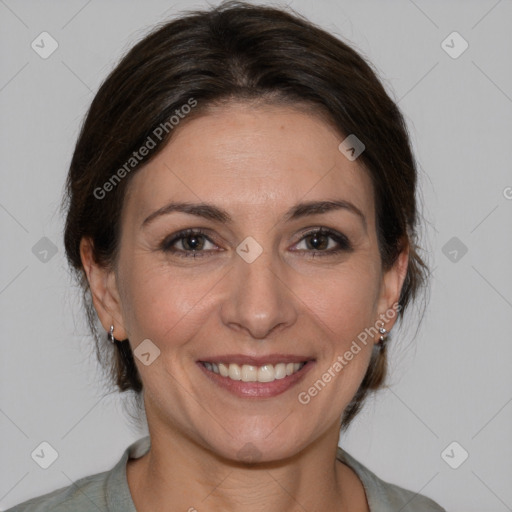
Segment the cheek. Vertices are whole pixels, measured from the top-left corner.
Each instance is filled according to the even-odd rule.
[[[189,272],[188,277],[180,276],[180,270],[166,265],[160,265],[153,262],[148,262],[146,258],[140,257],[132,259],[132,264],[124,266],[123,281],[123,310],[129,336],[135,346],[144,339],[148,338],[160,346],[171,339],[175,342],[188,337],[184,330],[191,330],[190,335],[198,324],[192,320],[196,317],[202,315],[208,307],[208,298],[207,293],[213,284],[207,276],[192,276]]]
[[[377,318],[378,278],[377,272],[370,266],[362,269],[363,265],[348,265],[336,271],[323,274],[319,273],[309,286],[304,285],[298,293],[303,298],[303,302],[308,306],[328,329],[326,330],[342,347],[344,343],[349,342],[366,328],[374,324]]]
[[[309,296],[304,302],[312,306],[311,310],[324,336],[320,360],[314,373],[302,384],[297,399],[304,411],[303,425],[313,428],[320,428],[316,424],[316,418],[324,418],[326,422],[336,421],[355,395],[366,373],[374,345],[372,337],[364,332],[374,324],[376,319],[376,281],[369,276],[352,272],[347,272],[325,281],[325,283],[318,282]]]
[[[323,362],[314,377],[316,379],[320,378],[331,389],[324,396],[330,395],[331,399],[326,401],[316,401],[319,407],[329,406],[328,402],[338,404],[333,410],[341,410],[346,406],[356,392],[366,372],[374,345],[374,336],[370,330],[378,318],[377,308],[378,288],[378,268],[371,265],[358,265],[347,266],[337,272],[324,277],[318,276],[314,281],[315,285],[301,291],[304,301],[308,306],[327,340],[324,344]],[[322,389],[323,384],[319,383],[314,390],[310,388],[312,397]],[[308,385],[315,384],[311,381]],[[330,414],[326,409],[325,414]]]

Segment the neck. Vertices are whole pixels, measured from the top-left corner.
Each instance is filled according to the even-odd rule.
[[[337,431],[330,433],[305,450],[285,460],[248,464],[222,458],[185,437],[178,437],[175,432],[170,433],[160,431],[151,433],[151,450],[140,459],[130,459],[127,465],[127,479],[136,509],[140,512],[167,510],[172,503],[172,509],[193,512],[233,512],[242,510],[246,512],[280,512],[290,510],[329,510],[359,512],[369,512],[363,487],[359,479],[351,469],[336,459]]]

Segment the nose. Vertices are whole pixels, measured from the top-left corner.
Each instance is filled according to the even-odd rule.
[[[249,263],[237,256],[233,267],[226,277],[228,289],[220,311],[223,323],[232,329],[248,332],[254,339],[263,339],[268,337],[270,333],[278,329],[283,329],[294,324],[297,318],[296,298],[292,292],[291,282],[287,282],[285,269],[280,260],[273,253],[265,251],[253,262]]]

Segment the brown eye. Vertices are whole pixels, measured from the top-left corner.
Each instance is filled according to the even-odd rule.
[[[204,247],[205,241],[203,235],[188,235],[180,239],[182,245],[185,250],[200,250]]]
[[[202,257],[204,253],[212,252],[209,250],[208,243],[215,248],[215,244],[207,237],[205,233],[198,229],[189,229],[180,232],[165,239],[162,243],[160,247],[162,251],[175,254],[181,257]]]
[[[319,233],[321,234],[316,234],[310,235],[305,238],[308,248],[318,250],[327,249],[329,245],[329,236]]]
[[[302,243],[306,247],[297,250],[306,250],[306,252],[323,253],[326,255],[338,253],[342,251],[351,251],[352,247],[346,236],[342,234],[329,229],[319,228],[304,235],[298,245]]]

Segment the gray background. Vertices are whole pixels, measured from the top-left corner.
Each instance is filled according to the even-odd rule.
[[[409,316],[409,327],[394,335],[389,387],[370,401],[342,441],[345,448],[384,479],[432,497],[450,511],[500,512],[512,509],[512,346],[510,333],[512,313],[512,74],[509,60],[512,53],[512,1],[376,1],[293,0],[290,5],[318,24],[353,43],[374,65],[406,116],[422,172],[421,181],[425,222],[423,244],[427,247],[433,272],[430,303],[415,340],[415,316]],[[58,209],[64,180],[81,120],[97,88],[120,56],[154,24],[170,18],[181,9],[206,6],[202,1],[58,1],[48,2],[0,0],[1,67],[0,80],[2,176],[0,194],[2,261],[0,272],[0,307],[2,322],[2,355],[0,359],[0,440],[1,446],[0,511],[29,498],[70,484],[80,477],[112,468],[128,444],[146,434],[127,422],[121,396],[106,393],[82,315],[77,288],[69,278],[61,235],[63,220]],[[58,450],[58,459],[45,471],[29,455],[44,440]],[[60,46],[48,59],[42,59],[30,46],[42,31],[48,31]],[[440,43],[455,30],[470,44],[459,58],[450,57]],[[440,455],[455,440],[470,456],[458,469],[452,469]],[[451,464],[460,461],[461,447],[449,452]],[[448,41],[453,51],[461,48],[460,40]],[[43,252],[50,247],[46,236],[58,252]]]

